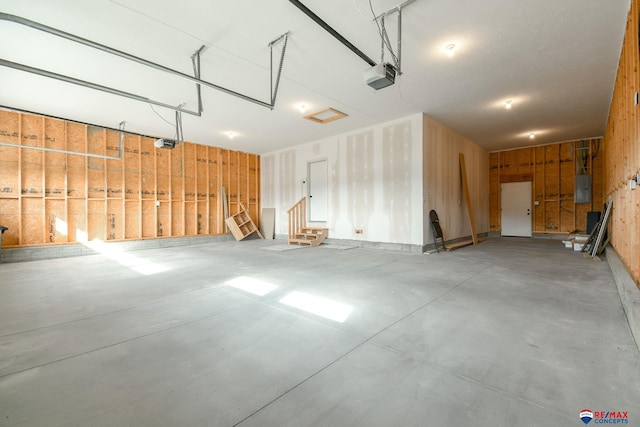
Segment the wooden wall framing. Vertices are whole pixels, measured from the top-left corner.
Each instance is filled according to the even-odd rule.
[[[612,237],[612,244],[638,286],[640,286],[640,257],[637,252],[640,247],[640,188],[631,191],[630,181],[640,173],[640,105],[635,104],[635,98],[640,91],[640,44],[638,39],[640,30],[640,0],[633,0],[628,18],[624,42],[621,52],[612,102],[605,134],[605,193],[613,198],[613,204],[609,231]]]
[[[532,228],[534,233],[560,233],[585,232],[587,211],[603,211],[603,144],[601,139],[568,142],[490,153],[490,231],[501,232],[501,183],[532,181]],[[575,174],[586,172],[592,175],[592,196],[591,203],[574,203],[574,194]],[[585,153],[583,164],[579,153]]]
[[[122,160],[115,160],[14,147],[0,146],[0,224],[10,228],[4,235],[3,246],[15,246],[83,242],[89,240],[129,240],[178,236],[224,234],[222,201],[220,197],[222,186],[227,186],[231,214],[238,212],[240,202],[246,206],[255,222],[260,220],[260,189],[259,156],[215,147],[184,142],[172,150],[156,149],[152,138],[125,133]],[[114,130],[25,113],[0,110],[0,140],[9,143],[112,156],[117,156],[120,133]]]

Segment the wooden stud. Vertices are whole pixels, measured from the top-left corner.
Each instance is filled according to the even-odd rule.
[[[210,152],[209,147],[206,147],[206,178],[207,176],[206,185],[206,193],[207,197],[206,202],[206,215],[204,220],[206,221],[207,233],[211,234],[215,233],[215,230],[211,228],[211,214],[213,206],[212,205],[212,200],[210,196],[209,192],[211,188],[210,183],[213,178],[210,173],[209,160],[209,156]],[[215,193],[215,186],[213,189]]]
[[[233,151],[227,150],[228,159],[227,170],[228,178],[227,195],[230,215],[231,214],[239,212],[239,208],[238,204],[240,201],[239,196],[240,190],[238,153]]]
[[[143,238],[143,224],[144,220],[142,206],[143,201],[142,186],[142,157],[141,153],[142,149],[142,136],[137,136],[137,142],[138,152],[136,169],[137,175],[137,185],[139,190],[137,195],[138,207],[140,214],[137,219],[138,225],[138,230],[140,231],[139,238]]]
[[[262,219],[260,205],[259,169],[260,159],[258,155],[254,155],[248,154],[248,209],[251,216],[259,227]]]
[[[490,231],[495,232],[500,232],[501,228],[500,203],[500,169],[499,165],[500,157],[500,153],[489,153],[489,178],[490,182],[489,186],[490,210]]]
[[[156,199],[156,176],[157,176],[154,140],[147,137],[141,137],[140,142],[140,153],[141,201],[142,205],[141,228],[143,238],[149,238],[156,237],[157,225],[157,211],[155,203]]]
[[[221,214],[220,189],[221,191],[219,165],[219,149],[215,147],[208,147],[209,181],[209,187],[208,191],[209,199],[209,229],[211,234],[218,234],[222,233],[221,222],[220,218]]]
[[[575,208],[574,197],[575,175],[576,168],[575,159],[575,142],[559,144],[559,166],[560,170],[559,179],[559,208],[560,212],[559,225],[559,232],[570,233],[575,232]]]
[[[183,173],[183,168],[182,145],[170,151],[170,159],[171,161],[170,165],[171,179],[170,185],[171,191],[171,201],[180,201],[184,200]]]
[[[533,199],[533,232],[543,233],[546,229],[545,224],[544,179],[545,160],[544,153],[544,147],[534,147],[533,149],[533,193],[532,191]]]
[[[141,197],[142,200],[156,200],[156,177],[157,173],[156,168],[154,150],[155,152],[154,140],[147,137],[140,137],[140,157]]]
[[[184,143],[182,144],[184,151],[183,155],[184,157],[184,193],[185,201],[196,201],[196,181],[197,171],[196,167],[195,144]]]
[[[170,172],[171,158],[170,151],[163,149],[155,149],[156,165],[156,169],[157,173],[156,177],[157,193],[157,200],[166,201],[170,200],[170,193],[171,189],[170,182]]]
[[[154,143],[152,142],[151,150],[151,154],[153,158],[154,170],[154,193],[155,197],[154,204],[154,214],[155,218],[154,229],[154,237],[159,237],[160,233],[160,221],[159,217],[160,213],[159,210],[160,202],[158,196],[158,179],[160,172],[158,169],[158,160],[157,153],[158,149],[156,148]]]
[[[197,234],[209,234],[208,207],[208,150],[206,146],[199,145],[195,145],[196,169],[196,199],[197,203],[196,210],[196,224]]]

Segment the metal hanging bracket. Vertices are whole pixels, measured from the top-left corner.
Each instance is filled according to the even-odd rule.
[[[185,74],[181,72],[147,60],[107,46],[18,16],[0,12],[0,20],[16,23],[84,45],[146,66],[160,71],[165,72],[196,83],[198,94],[198,111],[192,111],[182,108],[151,100],[148,98],[105,86],[63,75],[17,63],[0,59],[0,66],[12,68],[59,80],[143,102],[149,103],[193,115],[200,116],[202,111],[202,102],[200,92],[200,85],[205,86],[256,104],[270,109],[274,107],[278,84],[284,58],[284,49],[281,57],[280,66],[276,83],[276,91],[272,91],[270,102],[262,101],[209,82],[200,78],[200,54],[204,50],[204,46],[197,50],[192,57],[195,77]]]
[[[275,105],[276,100],[283,67],[284,63],[284,58],[286,50],[289,32],[286,32],[280,36],[269,43],[268,46],[270,49],[270,93],[271,109],[273,109]],[[274,89],[273,72],[273,47],[278,44],[281,40],[284,40],[281,54]]]
[[[402,9],[417,0],[407,0],[401,4],[385,12],[374,17],[373,21],[377,23],[379,22],[380,30],[380,34],[382,46],[381,51],[381,63],[384,63],[384,52],[386,47],[394,61],[394,67],[399,75],[402,75],[401,62],[402,32]],[[397,12],[397,26],[396,53],[392,48],[385,25],[385,17],[395,14]]]

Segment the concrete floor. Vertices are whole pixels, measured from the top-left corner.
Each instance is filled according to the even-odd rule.
[[[132,252],[121,258],[114,254],[0,265],[0,425],[21,426],[450,426],[580,426],[579,411],[628,411],[629,425],[640,425],[640,354],[631,336],[607,262],[592,262],[552,240],[491,239],[477,246],[437,255],[415,255],[360,249],[307,248],[281,252],[263,249],[283,242],[255,240]],[[311,310],[328,309],[319,315],[283,303],[302,296],[324,299],[311,302]],[[229,285],[238,283],[261,296]]]

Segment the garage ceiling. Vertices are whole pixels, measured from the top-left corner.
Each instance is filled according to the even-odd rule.
[[[209,88],[202,88],[204,111],[201,117],[183,115],[184,139],[259,154],[343,133],[422,111],[489,150],[495,150],[600,136],[604,134],[630,0],[418,0],[402,9],[402,74],[392,86],[376,91],[363,83],[363,72],[370,66],[321,28],[287,0],[238,0],[234,1],[196,0],[0,0],[0,11],[33,20],[192,75],[191,55],[202,45],[206,47],[201,56],[201,79],[267,102],[270,97],[269,42],[290,31],[281,82],[274,111]],[[194,83],[13,22],[0,21],[0,58],[137,94],[175,106],[198,110]],[[0,105],[115,128],[124,120],[128,131],[159,137],[174,137],[174,111],[5,67],[0,67]],[[381,43],[371,8],[378,14],[402,4],[400,0],[301,0],[309,8],[372,59],[380,61]],[[330,107],[346,113],[348,117],[323,124],[303,119],[304,115]],[[386,18],[391,44],[396,45],[396,17]],[[445,45],[456,44],[453,57],[448,56]],[[276,66],[282,43],[274,48]],[[512,100],[512,109],[504,108],[507,100]],[[304,113],[298,109],[302,103],[308,107]]]

